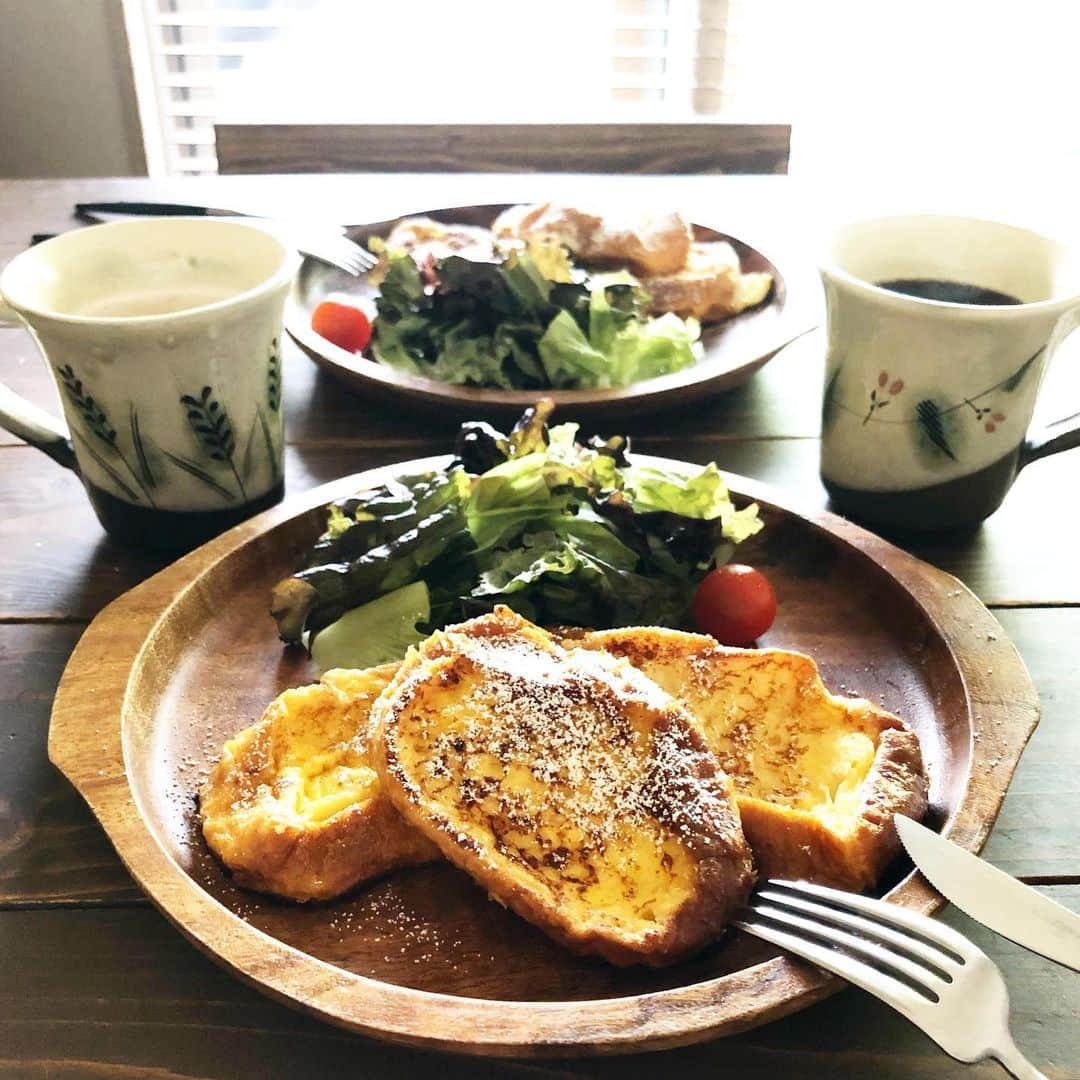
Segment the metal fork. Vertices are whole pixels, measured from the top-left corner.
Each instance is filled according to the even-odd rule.
[[[936,921],[885,902],[808,883],[770,880],[751,899],[746,918],[736,923],[742,929],[838,975],[889,1004],[926,1033],[948,1053],[962,1062],[976,1062],[992,1056],[1019,1080],[1047,1080],[1018,1052],[1008,1028],[1009,1003],[1007,988],[998,967],[963,935]]]
[[[333,227],[315,226],[305,223],[274,219],[249,218],[244,220],[262,224],[293,246],[301,253],[334,266],[354,276],[361,276],[373,269],[377,262],[377,257]]]
[[[151,216],[191,215],[220,220],[238,220],[264,227],[301,253],[338,268],[354,276],[361,276],[375,267],[378,258],[344,235],[344,227],[299,219],[272,218],[229,211],[210,211],[206,208],[176,204],[104,203],[84,203],[75,205],[76,216],[88,221],[102,223],[124,221]],[[52,238],[45,234],[34,240]]]

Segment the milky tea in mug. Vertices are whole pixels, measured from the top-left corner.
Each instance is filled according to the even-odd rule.
[[[185,550],[279,500],[284,490],[281,337],[283,307],[299,258],[270,233],[246,223],[195,218],[158,218],[96,226],[60,236],[17,256],[0,275],[0,296],[17,319],[28,326],[52,369],[64,411],[66,426],[0,387],[0,423],[78,472],[102,525],[121,540],[170,551]]]
[[[820,266],[828,311],[828,346],[822,421],[821,474],[836,510],[869,524],[893,529],[938,530],[974,525],[996,510],[1021,468],[1034,459],[1080,444],[1080,433],[1074,428],[1030,439],[1028,431],[1043,371],[1056,347],[1076,326],[1080,303],[1080,264],[1074,251],[1043,236],[1004,224],[935,215],[885,217],[846,224],[836,232]]]

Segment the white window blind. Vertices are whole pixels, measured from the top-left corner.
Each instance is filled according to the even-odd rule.
[[[725,109],[726,24],[742,0],[396,0],[393,4],[328,0],[124,0],[148,161],[152,175],[192,175],[216,171],[213,124],[218,119],[250,122],[543,121],[618,119],[680,119]]]

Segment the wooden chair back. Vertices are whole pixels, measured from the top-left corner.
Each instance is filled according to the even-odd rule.
[[[221,174],[361,172],[486,172],[627,173],[638,174],[787,173],[791,125],[700,121],[684,123],[479,124],[216,124],[218,168]]]

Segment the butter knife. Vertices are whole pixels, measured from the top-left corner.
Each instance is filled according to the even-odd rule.
[[[249,216],[238,211],[221,208],[184,204],[129,201],[118,202],[98,202],[76,203],[74,208],[76,216],[90,221],[103,222],[126,219],[135,216],[203,216],[218,217]]]
[[[324,232],[328,231],[338,234],[346,232],[344,226],[321,221],[306,221],[299,219],[267,218],[261,215],[253,215],[237,210],[181,203],[125,201],[113,202],[94,202],[76,203],[74,207],[75,215],[85,221],[95,223],[108,223],[142,217],[194,216],[216,218],[242,218],[257,222],[278,223],[294,228],[302,226],[315,227]]]
[[[936,889],[970,917],[1017,944],[1076,971],[1080,971],[1080,916],[927,828],[902,815],[895,815],[894,820],[900,839],[916,866]]]

